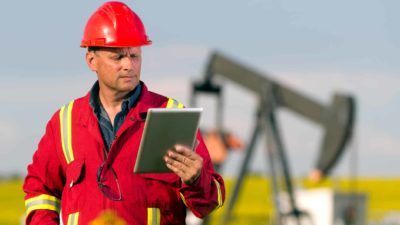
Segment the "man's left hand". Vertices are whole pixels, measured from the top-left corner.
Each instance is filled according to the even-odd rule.
[[[203,164],[203,160],[202,157],[186,146],[180,145],[175,145],[173,149],[169,149],[164,157],[164,159],[168,168],[180,177],[185,184],[192,184],[200,175]]]

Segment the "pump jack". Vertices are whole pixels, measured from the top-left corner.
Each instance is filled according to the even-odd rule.
[[[247,172],[249,164],[257,139],[261,133],[266,134],[267,146],[267,153],[269,162],[274,203],[276,210],[276,223],[280,225],[285,223],[286,218],[295,218],[296,224],[300,225],[306,214],[298,208],[294,195],[291,175],[285,149],[280,134],[279,126],[276,116],[276,110],[280,107],[284,107],[322,126],[325,132],[315,169],[320,171],[323,177],[327,176],[339,159],[351,137],[355,114],[355,100],[351,95],[334,94],[331,105],[324,105],[301,94],[271,79],[267,76],[257,72],[215,51],[210,57],[203,81],[192,83],[191,106],[197,105],[195,101],[197,94],[204,93],[215,95],[218,99],[216,112],[217,118],[217,128],[222,129],[223,103],[222,93],[223,87],[215,80],[218,76],[235,83],[254,93],[258,96],[258,103],[255,126],[242,163],[238,177],[223,217],[223,223],[228,222],[231,217],[243,180]],[[280,188],[288,194],[290,210],[288,214],[281,210],[281,204],[278,197]],[[279,182],[280,173],[284,182]]]

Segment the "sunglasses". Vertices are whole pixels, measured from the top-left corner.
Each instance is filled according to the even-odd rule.
[[[97,183],[100,190],[104,196],[114,201],[118,201],[122,200],[122,195],[116,172],[114,170],[110,164],[105,161],[104,161],[100,166],[97,171]]]

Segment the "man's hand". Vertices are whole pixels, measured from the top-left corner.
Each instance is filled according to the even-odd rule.
[[[194,182],[200,175],[203,164],[203,158],[194,152],[194,151],[187,147],[182,145],[175,145],[173,149],[169,149],[164,157],[164,159],[168,168],[180,177],[185,184],[190,184]]]

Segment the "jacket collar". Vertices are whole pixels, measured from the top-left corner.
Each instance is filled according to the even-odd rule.
[[[144,121],[146,117],[146,114],[149,108],[154,107],[156,103],[154,98],[151,97],[151,93],[148,89],[144,82],[140,81],[141,87],[141,92],[138,100],[136,106],[131,108],[126,118],[132,121]],[[82,99],[82,104],[79,104],[78,114],[78,123],[86,127],[90,124],[95,124],[98,122],[94,111],[90,104],[91,94],[90,90]]]

